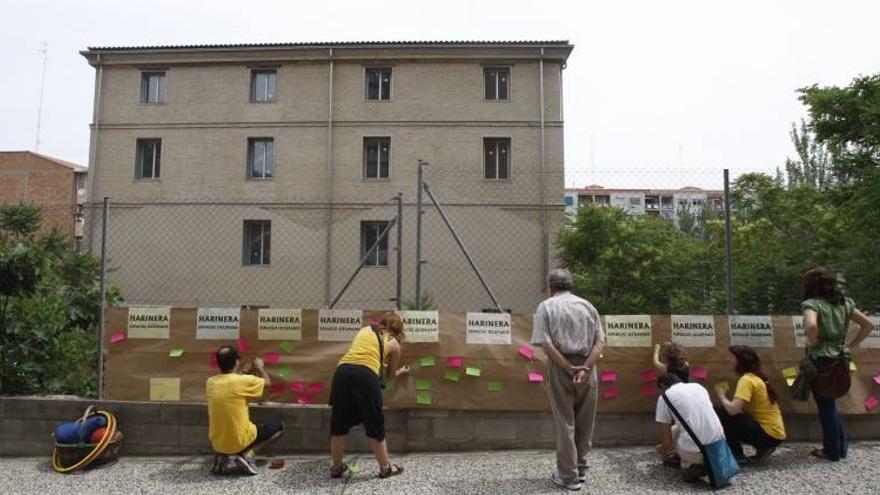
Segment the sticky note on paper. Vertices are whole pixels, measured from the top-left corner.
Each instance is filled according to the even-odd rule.
[[[463,362],[463,358],[461,357],[448,357],[446,361],[446,366],[449,368],[458,368],[462,367]]]
[[[290,342],[284,341],[279,344],[279,346],[282,350],[288,354],[292,353],[294,349],[294,345]]]
[[[870,411],[874,409],[880,404],[880,400],[876,397],[872,395],[869,395],[865,400],[864,402],[864,406],[866,410]]]
[[[851,372],[855,372],[858,371],[858,368],[855,361],[850,361],[850,363],[849,368]]]
[[[323,392],[324,388],[324,386],[322,382],[313,382],[308,385],[307,389],[308,393],[313,394],[317,394]]]
[[[426,367],[432,367],[436,365],[436,361],[434,357],[432,356],[424,356],[426,357],[421,357],[419,361],[421,367],[425,368]]]
[[[641,391],[641,396],[652,397],[657,395],[657,390],[655,385],[651,384],[643,384]]]
[[[518,350],[518,354],[528,360],[532,360],[534,356],[534,352],[532,348],[528,346],[522,345],[524,346],[520,346]]]
[[[240,338],[241,339],[237,339],[235,344],[240,353],[245,353],[249,351],[249,347],[246,339]]]
[[[714,384],[713,388],[716,390],[719,390],[726,393],[729,389],[729,383],[726,381],[721,381],[723,382],[718,382]]]
[[[149,397],[151,401],[180,401],[180,378],[150,378],[149,383]]]
[[[537,371],[530,371],[527,375],[528,382],[533,383],[539,383],[543,382],[544,379],[543,374]]]
[[[416,390],[420,390],[424,391],[427,390],[431,390],[431,382],[427,380],[421,380],[417,379],[415,385]]]
[[[349,466],[349,470],[351,474],[356,474],[360,472],[362,470],[361,469],[357,464],[353,464]]]
[[[641,381],[644,382],[651,382],[656,381],[657,377],[656,371],[653,369],[649,369],[651,370],[646,370],[642,372],[641,373]]]
[[[122,331],[118,331],[111,334],[110,338],[110,342],[113,343],[117,343],[122,341],[125,340],[125,333]]]
[[[782,369],[782,373],[785,378],[795,378],[798,374],[798,368],[796,367],[787,367]]]
[[[306,389],[306,387],[305,383],[301,382],[292,382],[290,385],[290,390],[295,393],[303,393]]]
[[[283,383],[274,383],[270,385],[270,392],[273,394],[283,394],[285,389],[285,384]]]
[[[279,368],[278,374],[283,377],[286,377],[291,372],[291,368],[288,366],[281,366],[283,367]]]
[[[314,403],[314,399],[310,396],[306,395],[299,395],[297,399],[297,403],[303,405],[307,405],[312,404]]]
[[[615,371],[607,370],[601,372],[600,377],[600,381],[604,383],[617,382],[617,374]]]
[[[453,382],[459,382],[459,375],[458,371],[452,370],[446,370],[443,377],[444,379],[445,380]]]
[[[608,400],[617,398],[620,394],[619,389],[616,387],[609,387],[604,390],[603,395],[603,399]]]
[[[267,352],[266,354],[265,352],[263,359],[264,363],[269,364],[277,364],[280,360],[280,354],[276,352]]]
[[[796,379],[797,378],[785,378],[785,380],[788,386],[791,387],[794,383]]]
[[[704,367],[695,367],[690,371],[690,375],[696,379],[705,380],[708,378],[708,369]]]
[[[480,377],[481,375],[481,370],[479,367],[475,367],[471,366],[473,367],[467,367],[466,370],[466,374],[467,376]]]
[[[416,403],[419,405],[432,405],[432,399],[430,394],[425,392],[418,392],[416,398]]]
[[[489,381],[488,384],[488,390],[492,392],[499,392],[501,391],[503,387],[502,382],[498,381]]]
[[[169,356],[175,358],[180,357],[184,354],[184,350],[180,348],[174,348],[169,351]]]
[[[873,380],[875,383],[880,384],[880,373],[874,375]]]

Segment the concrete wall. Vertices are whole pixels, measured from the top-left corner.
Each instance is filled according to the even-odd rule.
[[[0,399],[0,455],[39,456],[50,454],[53,444],[51,434],[58,423],[75,420],[92,403],[114,413],[125,436],[124,455],[209,454],[211,450],[207,437],[207,413],[204,404],[173,403],[122,402],[7,397]],[[552,449],[554,445],[553,426],[549,412],[450,411],[397,410],[386,412],[389,445],[393,452],[513,449]],[[285,422],[286,433],[273,450],[282,453],[328,451],[330,410],[327,406],[259,405],[251,408],[251,419],[273,419]],[[650,445],[657,442],[658,428],[650,414],[600,414],[597,419],[595,446]],[[813,415],[788,415],[784,418],[790,441],[816,441],[822,438],[818,418]],[[874,439],[880,438],[880,424],[873,415],[845,416],[848,439]],[[355,429],[349,437],[349,445],[352,450],[367,451],[368,445],[361,429]]]

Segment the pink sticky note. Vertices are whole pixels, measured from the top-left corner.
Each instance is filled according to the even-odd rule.
[[[463,358],[461,357],[448,357],[446,362],[446,366],[449,368],[461,368],[463,363]]]
[[[649,369],[651,370],[646,370],[641,373],[641,381],[644,382],[651,382],[656,381],[657,377],[656,371],[653,369]]]
[[[273,383],[270,387],[270,392],[274,394],[280,394],[284,393],[285,386],[284,383]]]
[[[871,395],[869,395],[864,402],[864,406],[866,410],[870,411],[876,408],[880,402],[875,396]]]
[[[704,367],[696,367],[690,370],[690,376],[691,376],[697,379],[704,380],[708,379],[708,369]]]
[[[235,344],[240,353],[246,353],[249,351],[249,347],[246,339],[241,338],[236,340]]]
[[[641,392],[642,396],[651,397],[655,396],[657,395],[657,391],[656,387],[652,384],[643,384]]]
[[[312,397],[307,395],[299,395],[297,399],[297,403],[300,404],[305,405],[312,404],[315,402],[314,401]]]
[[[324,390],[324,386],[322,382],[314,382],[309,384],[308,383],[307,391],[311,394],[315,394],[320,393]]]
[[[217,360],[216,353],[211,353],[210,356],[210,366],[215,369],[219,369],[219,366]]]
[[[264,354],[263,362],[267,364],[277,364],[280,360],[280,354],[276,352],[268,352]]]
[[[290,385],[290,390],[293,392],[297,393],[301,393],[305,392],[306,388],[306,387],[305,383],[301,382],[292,382]]]
[[[121,331],[117,331],[112,334],[110,338],[110,342],[113,343],[117,343],[122,341],[125,340],[125,333]]]
[[[525,358],[525,359],[532,360],[534,356],[534,352],[533,349],[528,346],[522,345],[524,346],[520,346],[518,350],[518,354]]]
[[[609,387],[604,390],[603,395],[603,399],[610,400],[608,399],[613,399],[619,397],[620,393],[618,388],[616,387]]]
[[[617,373],[614,371],[608,370],[606,371],[602,371],[600,375],[600,381],[604,383],[617,382]]]
[[[530,371],[527,375],[528,381],[531,383],[539,383],[543,382],[544,377],[543,377],[542,373],[541,373],[537,371]]]
[[[873,379],[875,383],[880,384],[880,373],[874,375]]]

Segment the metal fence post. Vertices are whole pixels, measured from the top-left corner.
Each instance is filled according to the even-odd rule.
[[[104,364],[105,342],[105,323],[106,301],[107,283],[106,285],[107,263],[107,236],[109,220],[109,197],[103,197],[103,204],[102,227],[101,252],[100,294],[100,304],[98,350],[98,399],[104,399]]]
[[[730,189],[729,184],[729,169],[724,169],[724,205],[725,227],[725,279],[726,301],[726,315],[732,314],[733,310],[732,263],[732,243]]]
[[[396,306],[398,310],[403,309],[402,294],[402,250],[403,244],[402,240],[403,232],[402,228],[403,208],[403,193],[398,193],[396,198],[397,202],[397,262],[396,285]]]
[[[414,301],[416,310],[421,310],[421,279],[422,257],[421,247],[422,233],[423,201],[422,199],[423,179],[423,167],[429,163],[418,159],[418,164],[416,202],[417,206],[416,217],[416,264],[415,287],[415,297]]]

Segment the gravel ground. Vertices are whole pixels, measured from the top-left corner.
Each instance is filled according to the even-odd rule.
[[[4,494],[178,494],[196,493],[211,495],[251,493],[261,494],[351,493],[361,495],[376,493],[415,494],[516,494],[565,493],[550,484],[549,477],[554,467],[554,454],[550,451],[493,451],[460,453],[416,453],[396,456],[393,461],[404,465],[405,471],[399,476],[383,480],[376,479],[377,469],[371,457],[365,454],[352,455],[347,461],[363,468],[359,473],[343,480],[331,480],[328,475],[329,461],[324,455],[282,456],[286,463],[283,469],[273,470],[263,467],[257,476],[215,476],[209,473],[211,459],[205,456],[187,457],[124,457],[115,464],[66,476],[53,473],[47,459],[37,458],[0,458],[0,491]],[[854,443],[850,449],[849,458],[837,464],[808,457],[812,444],[783,444],[764,466],[744,468],[724,494],[756,493],[764,495],[773,493],[802,494],[811,493],[880,494],[880,445],[879,441]],[[580,493],[628,494],[712,492],[706,484],[689,485],[679,481],[680,471],[661,466],[657,457],[649,447],[595,449],[590,455],[589,480]]]

